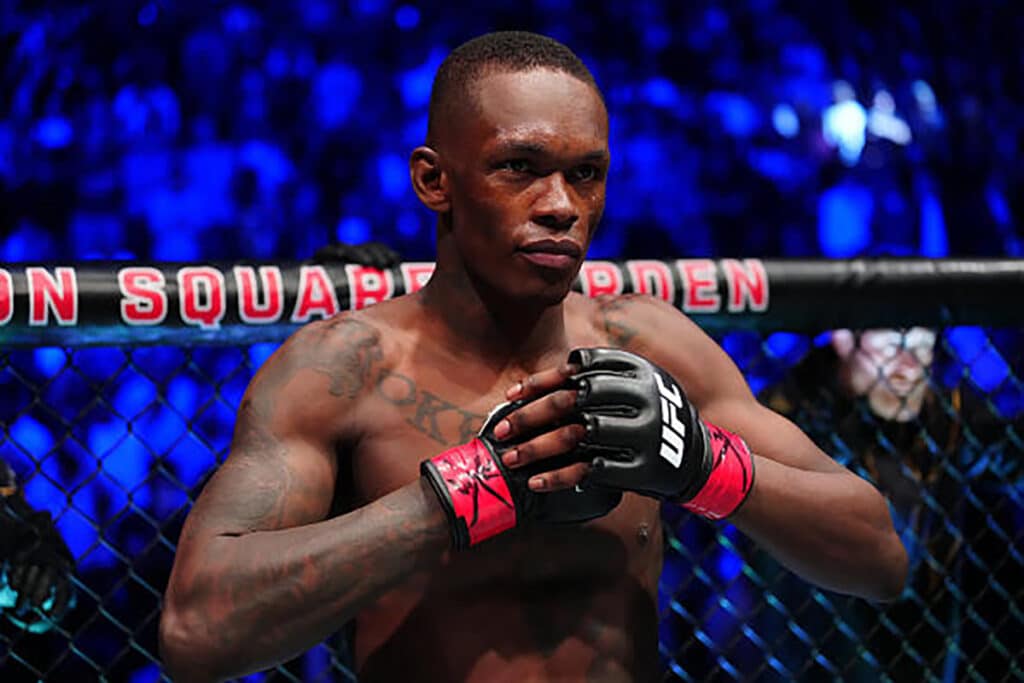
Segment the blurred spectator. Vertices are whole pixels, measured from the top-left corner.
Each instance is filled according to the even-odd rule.
[[[801,425],[822,449],[875,483],[888,499],[896,526],[910,557],[910,577],[902,600],[878,607],[836,596],[821,596],[831,611],[807,610],[808,588],[778,573],[766,558],[759,559],[759,571],[780,579],[772,588],[798,625],[809,633],[827,634],[815,642],[849,681],[877,681],[885,674],[895,681],[961,680],[967,664],[961,649],[964,629],[979,618],[977,603],[968,615],[966,601],[979,569],[987,574],[976,590],[1011,590],[1020,580],[999,571],[1006,547],[979,529],[976,536],[962,530],[987,525],[986,517],[997,509],[996,500],[1024,482],[1024,452],[1014,434],[1024,433],[1024,412],[1004,414],[968,382],[945,390],[932,377],[937,335],[931,330],[917,327],[901,330],[833,331],[828,344],[812,350],[793,370],[785,382],[762,393],[761,401]],[[794,645],[778,653],[795,674],[814,657],[812,653]],[[1014,642],[999,626],[1000,619],[992,620],[992,636]],[[984,671],[987,657],[976,651],[969,665]],[[780,613],[765,609],[762,619],[778,619]]]
[[[4,462],[0,460],[0,559],[3,563],[0,578],[0,609],[9,620],[20,628],[35,633],[46,632],[62,619],[67,611],[74,603],[74,592],[72,583],[73,559],[64,541],[55,528],[49,513],[32,509],[24,499],[13,472]]]

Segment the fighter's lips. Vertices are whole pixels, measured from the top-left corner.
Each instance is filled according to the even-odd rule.
[[[574,266],[582,255],[582,248],[574,242],[567,240],[541,240],[521,246],[519,250],[525,259],[536,265],[548,268],[566,268]]]

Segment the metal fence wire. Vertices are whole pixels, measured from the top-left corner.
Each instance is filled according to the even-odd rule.
[[[781,568],[727,523],[711,524],[668,506],[664,509],[666,558],[660,589],[660,647],[665,681],[797,680],[900,681],[1024,681],[1021,658],[1024,623],[1024,383],[1024,334],[1021,329],[935,328],[933,353],[928,347],[929,331],[900,329],[879,335],[730,332],[718,336],[764,403],[791,417],[828,453],[872,481],[885,493],[911,559],[911,574],[902,600],[885,606],[814,589]],[[17,472],[32,506],[50,511],[77,561],[77,605],[49,633],[31,634],[0,618],[0,670],[4,681],[149,681],[164,678],[155,644],[159,611],[183,518],[208,475],[226,457],[235,410],[249,379],[275,347],[274,343],[232,347],[148,347],[42,348],[0,351],[0,403],[4,427],[0,454]],[[351,681],[345,638],[336,636],[288,664],[247,680]],[[859,388],[850,386],[850,362],[868,370]]]

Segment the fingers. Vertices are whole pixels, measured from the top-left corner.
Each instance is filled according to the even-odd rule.
[[[575,487],[587,479],[590,469],[590,463],[574,463],[572,465],[533,476],[528,481],[529,489],[535,492],[550,492]]]
[[[512,440],[518,437],[527,436],[544,429],[554,427],[571,415],[576,405],[577,394],[575,390],[566,389],[553,392],[521,407],[505,416],[494,428],[494,435],[497,439],[505,441]]]
[[[644,406],[637,388],[637,380],[620,375],[589,371],[581,374],[577,377],[578,387],[578,408],[592,408],[613,407],[617,409],[629,408],[638,409]]]
[[[549,458],[569,452],[575,448],[586,433],[585,427],[578,424],[564,426],[536,437],[514,447],[502,455],[502,460],[505,465],[511,468],[522,467]]]
[[[553,390],[565,384],[568,379],[580,369],[576,364],[565,363],[560,366],[529,375],[525,377],[507,390],[506,395],[507,400],[528,400]]]
[[[51,567],[41,567],[30,590],[31,605],[35,608],[42,610],[46,599],[50,596],[51,587],[55,580],[55,570]]]
[[[70,582],[66,577],[58,582],[55,591],[53,604],[50,611],[54,620],[60,620],[67,611],[71,604],[71,599],[73,594]]]
[[[572,351],[569,357],[569,362],[574,363],[587,370],[595,370],[619,373],[629,373],[636,370],[638,357],[631,353],[620,349],[604,348],[579,348]]]
[[[505,465],[513,470],[537,463],[571,452],[585,435],[585,428],[578,424],[572,424],[550,431],[516,446],[502,455],[502,460]],[[585,479],[589,470],[589,462],[577,462],[529,477],[527,484],[529,489],[536,492],[547,492],[574,487]]]
[[[69,580],[65,578],[56,581],[52,594],[52,603],[48,611],[51,619],[57,621],[61,620],[69,608],[72,594]]]
[[[23,570],[19,575],[19,579],[16,584],[12,577],[11,585],[18,593],[18,599],[16,604],[15,613],[20,616],[25,614],[31,607],[36,606],[31,602],[32,598],[33,588],[40,571],[38,566],[32,565]]]
[[[606,448],[610,447],[630,452],[636,444],[636,421],[630,418],[613,415],[590,414],[585,417],[586,427],[585,439],[589,443],[598,444]]]
[[[8,574],[8,582],[12,590],[20,593],[20,587],[22,583],[24,573],[27,568],[27,566],[20,564],[15,564],[10,567]]]
[[[60,613],[65,607],[70,595],[70,590],[66,580],[58,580],[58,569],[51,567],[46,567],[35,565],[18,565],[12,569],[9,579],[10,587],[19,594],[15,612],[22,616],[30,610],[35,609],[41,612],[55,612]],[[50,595],[54,595],[54,602],[47,611],[44,607]]]

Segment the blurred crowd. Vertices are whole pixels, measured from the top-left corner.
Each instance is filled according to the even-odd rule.
[[[329,240],[386,240],[410,258],[430,258],[434,224],[407,186],[407,152],[423,140],[432,73],[447,51],[467,38],[492,29],[523,28],[550,34],[575,48],[594,72],[611,108],[613,164],[605,223],[592,255],[672,258],[685,255],[850,256],[871,253],[940,255],[1023,255],[1024,242],[1015,226],[1022,208],[1022,53],[1015,47],[1024,19],[1010,0],[973,5],[945,0],[935,3],[686,2],[583,3],[577,0],[498,1],[472,7],[371,0],[310,0],[300,3],[204,3],[158,0],[127,3],[0,2],[0,260],[305,258]]]

